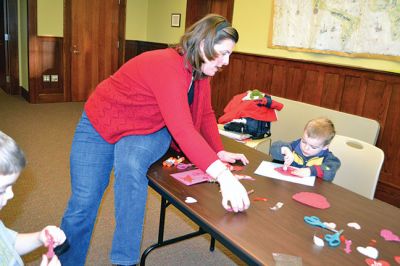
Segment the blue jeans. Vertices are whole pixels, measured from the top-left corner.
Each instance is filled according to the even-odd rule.
[[[110,259],[112,263],[126,265],[138,263],[140,258],[140,247],[147,194],[148,180],[146,174],[150,166],[164,155],[170,145],[171,137],[166,128],[148,135],[134,135],[124,137],[114,144],[108,143],[96,132],[84,112],[76,129],[70,157],[71,185],[72,193],[63,217],[61,227],[65,232],[70,244],[69,250],[59,257],[63,266],[80,266],[85,264],[86,256],[98,210],[103,194],[109,183],[110,176],[113,166],[115,175],[114,192],[116,229],[115,228]]]

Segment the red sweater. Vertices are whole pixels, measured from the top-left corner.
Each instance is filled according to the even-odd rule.
[[[205,171],[212,163],[218,159],[216,153],[224,149],[218,131],[215,115],[211,105],[211,95],[209,79],[195,81],[195,94],[193,104],[189,107],[188,100],[188,90],[191,80],[191,71],[185,68],[184,58],[173,49],[168,48],[144,53],[128,61],[113,75],[99,84],[85,105],[85,112],[94,127],[107,142],[114,143],[124,136],[131,135],[151,134],[166,126],[174,139],[184,153],[196,166]]]

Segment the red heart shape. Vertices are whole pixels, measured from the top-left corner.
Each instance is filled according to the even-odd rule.
[[[400,256],[394,256],[395,261],[399,264],[400,264]]]
[[[366,261],[367,265],[374,266],[390,266],[390,265],[387,261],[383,260],[381,260],[377,261],[371,258],[367,258],[366,260],[365,258],[365,263]]]
[[[300,192],[292,196],[293,199],[299,202],[310,206],[313,207],[321,209],[325,209],[330,207],[330,204],[325,197],[319,194],[310,192]]]

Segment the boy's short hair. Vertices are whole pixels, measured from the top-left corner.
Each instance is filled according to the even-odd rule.
[[[335,128],[333,122],[329,119],[325,117],[321,117],[310,120],[306,123],[304,130],[310,138],[321,138],[325,139],[324,144],[324,145],[328,145],[334,137],[336,132],[335,133]]]
[[[13,139],[1,131],[0,132],[0,175],[9,175],[21,172],[26,165],[26,161],[24,153]]]

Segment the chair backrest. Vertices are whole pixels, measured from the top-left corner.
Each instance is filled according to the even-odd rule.
[[[349,137],[340,135],[336,135],[329,146],[330,151],[341,160],[341,166],[337,172],[333,182],[334,183],[347,189],[370,199],[374,198],[375,191],[380,172],[384,159],[384,154],[381,149],[373,145],[363,141]]]
[[[339,111],[301,102],[275,96],[271,98],[285,105],[281,111],[277,111],[278,121],[271,123],[272,141],[278,140],[291,141],[298,138],[302,135],[304,127],[309,120],[317,117],[324,116],[330,119],[334,123],[336,132],[340,134],[364,141],[371,144],[375,145],[377,140],[380,128],[379,123],[375,120]]]

